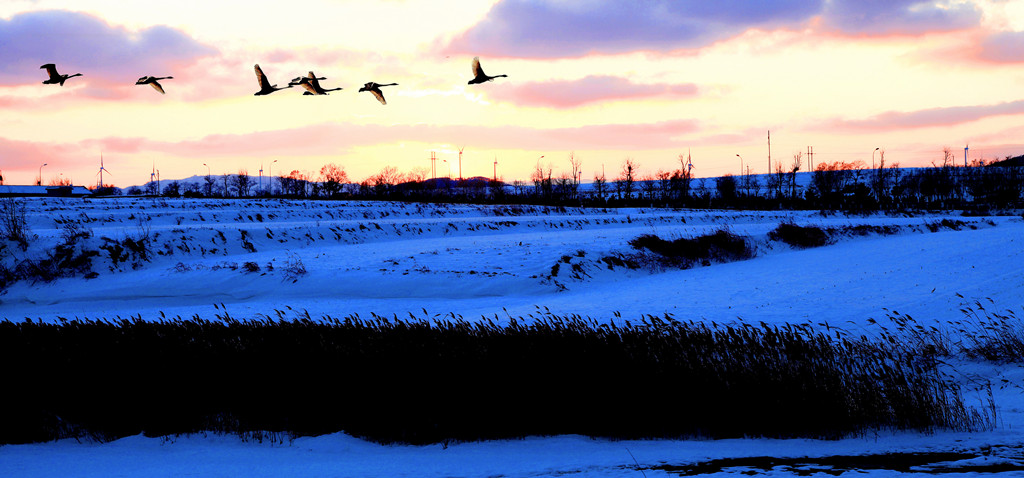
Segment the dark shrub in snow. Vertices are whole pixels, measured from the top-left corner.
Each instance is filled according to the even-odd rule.
[[[777,228],[769,232],[769,238],[772,240],[781,241],[791,246],[801,248],[808,248],[826,246],[830,241],[828,232],[819,227],[813,226],[801,226],[791,223],[781,223]]]
[[[644,249],[670,259],[682,260],[690,263],[700,261],[730,262],[749,258],[754,255],[745,237],[734,234],[727,230],[721,229],[713,233],[693,238],[680,238],[673,240],[666,240],[654,235],[642,235],[628,242],[634,249]]]

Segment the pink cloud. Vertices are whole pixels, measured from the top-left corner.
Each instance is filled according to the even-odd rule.
[[[560,108],[570,108],[597,102],[662,97],[684,97],[697,95],[697,86],[693,84],[636,84],[622,77],[603,76],[588,76],[578,80],[561,80],[514,85],[488,94],[494,99],[513,103],[518,105]]]
[[[1015,63],[1024,62],[1024,32],[1000,32],[989,35],[980,41],[977,57],[982,60],[999,63]]]
[[[0,85],[40,84],[46,77],[45,71],[38,68],[43,64],[56,63],[59,72],[64,74],[81,73],[85,76],[70,79],[68,84],[83,84],[87,87],[81,92],[86,96],[101,98],[124,98],[138,77],[146,75],[166,76],[205,57],[218,55],[216,48],[197,42],[180,30],[161,25],[149,27],[139,31],[130,31],[123,27],[110,25],[101,19],[85,13],[59,10],[51,10],[17,14],[7,20],[0,19],[0,70]]]
[[[993,116],[1020,114],[1024,114],[1024,99],[1011,102],[1007,102],[990,105],[944,107],[907,112],[890,111],[862,120],[834,120],[822,127],[830,129],[838,128],[851,130],[868,131],[946,126],[974,121]]]

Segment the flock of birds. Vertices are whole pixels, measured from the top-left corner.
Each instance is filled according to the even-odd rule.
[[[305,76],[296,77],[289,82],[288,86],[280,87],[275,84],[271,84],[257,63],[254,67],[260,90],[254,94],[255,96],[266,95],[281,90],[299,86],[306,90],[302,95],[327,95],[328,92],[342,90],[341,87],[324,89],[320,84],[321,79],[326,81],[327,77],[317,77],[312,70]],[[58,84],[62,86],[70,78],[84,75],[77,73],[69,75],[58,73],[55,63],[41,65],[40,69],[45,69],[50,77],[42,84]],[[504,74],[492,76],[485,74],[480,64],[479,57],[474,57],[472,63],[472,72],[474,77],[467,83],[471,85],[483,83],[499,77],[508,77]],[[369,92],[383,105],[387,104],[384,96],[380,88],[387,86],[397,86],[397,83],[382,84],[374,82],[367,82],[358,92]],[[172,76],[161,77],[143,76],[137,80],[136,85],[149,85],[162,94],[166,94],[159,80],[173,79]]]

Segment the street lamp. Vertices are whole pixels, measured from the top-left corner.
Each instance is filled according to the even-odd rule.
[[[877,147],[876,147],[872,153],[872,169],[875,169],[875,152],[876,152],[881,148]]]
[[[740,158],[741,168],[741,174],[739,175],[743,176],[744,172],[743,165],[743,161],[741,155],[737,154],[735,155]]]
[[[211,171],[209,165],[205,163],[202,164],[208,168],[208,173],[206,179],[206,186],[207,190],[206,195],[208,197],[212,195],[212,185],[210,177],[211,175]]]
[[[43,163],[39,168],[39,174],[37,182],[37,186],[41,186],[42,180],[41,171],[43,167],[48,165],[48,163]]]

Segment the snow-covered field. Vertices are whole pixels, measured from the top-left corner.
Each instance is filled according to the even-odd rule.
[[[959,215],[849,216],[799,212],[636,209],[599,210],[534,207],[341,202],[124,199],[72,200],[26,199],[29,225],[36,237],[25,252],[11,245],[0,253],[7,264],[44,256],[75,228],[92,231],[83,248],[147,239],[147,260],[128,253],[115,262],[106,248],[93,261],[89,277],[62,278],[50,283],[19,281],[0,294],[0,316],[12,320],[74,318],[230,316],[236,318],[369,315],[428,318],[450,314],[504,319],[548,312],[618,321],[668,313],[679,320],[820,323],[871,334],[891,310],[912,316],[919,324],[946,327],[963,316],[962,308],[980,301],[988,308],[1021,311],[1024,298],[1024,221],[1020,216],[963,217]],[[1000,422],[995,430],[973,433],[891,434],[841,440],[606,441],[574,436],[422,447],[374,445],[339,434],[274,444],[245,442],[233,437],[128,438],[105,444],[65,442],[0,447],[0,474],[7,476],[552,476],[678,476],[698,470],[725,475],[747,472],[784,476],[829,468],[833,471],[860,469],[877,476],[924,471],[943,473],[1000,471],[987,465],[1014,463],[1004,469],[1024,473],[1024,369],[1016,365],[954,361],[948,373],[969,384],[992,383]],[[723,227],[754,240],[757,255],[750,260],[679,270],[610,268],[601,258],[634,252],[627,241],[647,233],[669,238],[699,236]],[[830,246],[799,250],[767,237],[782,222],[838,228],[857,225],[892,226],[896,234],[841,237]],[[944,219],[966,223],[956,228],[929,228]],[[771,460],[709,461],[767,455]],[[966,400],[984,406],[983,392]]]

